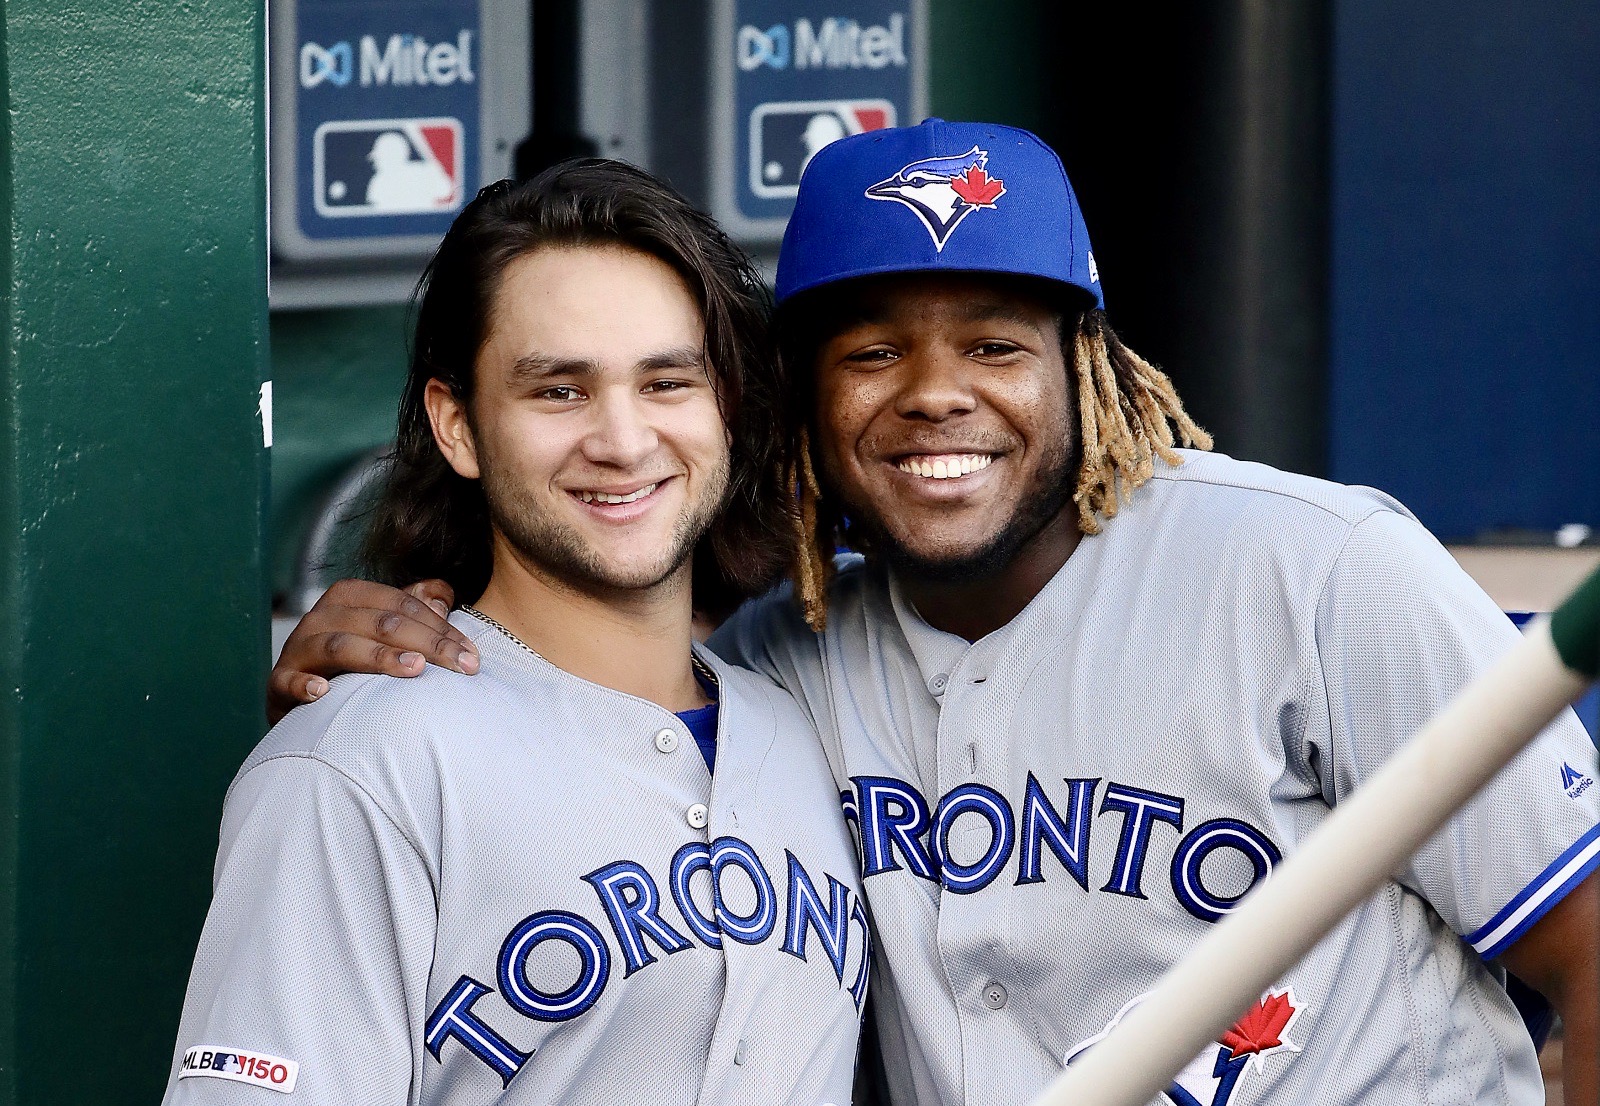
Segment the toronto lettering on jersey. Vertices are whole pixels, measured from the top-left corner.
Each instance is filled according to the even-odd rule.
[[[574,912],[554,909],[537,912],[519,922],[504,939],[497,960],[495,988],[464,974],[437,1005],[425,1023],[425,1045],[437,1061],[446,1042],[454,1039],[499,1075],[506,1086],[533,1053],[518,1050],[473,1009],[480,998],[496,991],[516,1013],[539,1022],[565,1022],[583,1015],[600,999],[618,966],[624,979],[659,962],[651,946],[667,955],[695,946],[722,949],[724,938],[746,945],[760,945],[781,932],[781,951],[809,963],[809,951],[819,945],[841,988],[847,987],[859,1011],[867,989],[870,942],[863,904],[835,877],[827,873],[821,890],[795,854],[785,849],[786,871],[780,876],[784,894],[754,848],[739,838],[729,836],[682,845],[671,860],[666,886],[677,915],[670,921],[659,882],[642,865],[621,859],[581,877],[594,890],[621,963],[614,964],[612,945],[598,924]],[[528,978],[527,961],[537,946],[555,940],[577,954],[579,964],[573,984],[558,993],[539,990]],[[750,911],[742,914],[731,907],[722,887],[726,878],[743,878],[752,890]],[[712,910],[706,914],[691,895],[691,881],[704,874]],[[844,970],[853,933],[859,941],[859,966],[847,984]]]
[[[1184,798],[1110,781],[1100,793],[1101,778],[1064,778],[1065,791],[1054,801],[1039,780],[1029,772],[1019,814],[1012,802],[993,788],[971,783],[949,790],[933,807],[914,786],[896,778],[866,775],[851,777],[855,790],[840,792],[845,816],[858,834],[864,879],[902,869],[960,895],[979,892],[996,880],[1015,857],[1015,886],[1045,883],[1044,858],[1046,849],[1085,891],[1090,890],[1089,861],[1096,795],[1100,794],[1098,817],[1121,818],[1115,856],[1104,892],[1145,900],[1145,863],[1152,836],[1158,831],[1179,835],[1170,867],[1171,891],[1191,915],[1210,923],[1221,918],[1282,859],[1280,850],[1262,831],[1236,818],[1212,818],[1184,832]],[[1253,872],[1247,888],[1228,895],[1205,885],[1204,862],[1219,850],[1231,850],[1243,857]],[[964,864],[950,856],[950,835],[963,818],[987,825],[987,845],[976,859]]]

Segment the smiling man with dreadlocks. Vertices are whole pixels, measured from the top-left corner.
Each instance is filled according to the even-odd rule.
[[[799,543],[794,589],[742,607],[712,641],[723,655],[766,672],[796,696],[818,727],[857,843],[875,938],[875,1024],[890,1100],[896,1104],[1022,1103],[1109,1028],[1451,695],[1516,641],[1514,628],[1414,518],[1391,498],[1186,448],[1210,446],[1163,376],[1111,332],[1085,226],[1058,158],[1032,135],[1006,127],[930,122],[838,140],[808,165],[779,259],[777,324],[787,370],[810,413],[792,432]],[[1177,1106],[1261,1102],[1522,1104],[1544,1100],[1533,1038],[1508,993],[1506,968],[1547,996],[1566,1022],[1568,1101],[1596,1102],[1597,907],[1589,874],[1600,860],[1600,796],[1582,771],[1594,749],[1569,713],[1181,1074],[1166,1095]],[[356,649],[317,650],[319,636],[343,630],[451,662],[454,650],[426,613],[383,635],[334,598],[279,665],[280,701],[303,695],[314,666],[345,667]],[[865,554],[835,562],[840,543]]]
[[[1061,342],[1078,408],[1076,475],[1070,486],[1066,481],[1067,466],[1058,464],[1049,493],[1028,503],[980,557],[923,569],[956,581],[983,579],[1004,566],[1016,547],[1059,516],[1067,492],[1075,505],[1078,532],[1100,534],[1104,521],[1117,515],[1119,484],[1125,495],[1151,479],[1157,458],[1173,466],[1182,464],[1176,444],[1210,450],[1212,438],[1189,417],[1166,374],[1122,343],[1098,306],[1062,314],[1055,322],[1058,329],[1070,328]],[[795,443],[796,533],[799,551],[793,575],[797,597],[809,625],[820,632],[826,625],[825,592],[832,575],[834,549],[840,546],[874,552],[870,523],[852,525],[840,501],[824,501],[811,446],[812,430],[801,426]],[[849,283],[791,301],[778,320],[786,360],[803,393],[816,388],[815,365],[821,336],[841,328],[840,318],[859,312],[863,291],[870,293],[871,283]],[[1061,297],[1045,288],[1017,285],[1020,294],[1055,302]],[[945,470],[930,475],[947,480],[970,473]],[[873,519],[873,509],[866,504],[858,518]],[[974,462],[986,469],[993,458],[979,458]],[[902,547],[890,542],[886,549],[891,555]]]

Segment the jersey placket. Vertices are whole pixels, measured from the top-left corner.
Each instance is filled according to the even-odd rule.
[[[1017,974],[1014,954],[1007,941],[1014,904],[1013,878],[1007,875],[1014,852],[1015,830],[1005,798],[1012,773],[1012,745],[1005,737],[1013,707],[990,677],[990,668],[1003,653],[1006,631],[973,644],[927,625],[895,588],[894,605],[928,692],[939,707],[936,733],[915,735],[919,744],[933,739],[937,777],[921,783],[933,817],[927,844],[940,870],[938,956],[955,999],[961,1038],[962,1100],[970,1106],[1022,1102],[1059,1068],[1041,1049],[1035,1056],[1018,1056],[1015,1042],[1037,1040],[1029,1003]],[[995,849],[999,872],[980,860]],[[1014,847],[1005,849],[996,835],[1010,834]],[[929,761],[919,750],[918,763]]]
[[[1059,1069],[1057,1063],[1041,1049],[1022,1052],[1017,1044],[1038,1040],[1030,993],[1020,975],[1010,937],[1017,905],[1015,883],[1016,828],[1008,796],[1021,770],[1013,765],[1015,746],[1009,737],[1015,703],[1008,699],[1005,681],[989,678],[1003,651],[1001,644],[988,638],[969,648],[949,675],[941,699],[939,735],[939,793],[947,810],[965,810],[949,819],[940,850],[945,860],[941,893],[940,954],[957,995],[962,1029],[964,1101],[971,1106],[1024,1101]],[[936,817],[933,833],[944,828]]]
[[[762,768],[776,735],[770,724],[744,710],[744,701],[729,687],[721,693],[716,740],[718,770],[711,774],[709,786],[709,817],[703,833],[716,864],[716,850],[726,842],[742,840],[750,831],[741,826],[739,807],[753,801]],[[724,1002],[716,1022],[707,1055],[707,1076],[702,1088],[702,1101],[712,1100],[717,1093],[733,1093],[737,1099],[745,1097],[729,1087],[745,1087],[742,1075],[754,1049],[770,1053],[773,1043],[763,1035],[762,1026],[750,1023],[745,1015],[752,986],[759,987],[763,976],[762,958],[772,954],[767,939],[756,945],[745,944],[724,928],[720,936],[724,968]],[[717,881],[712,877],[713,910],[726,908],[718,899]],[[769,841],[753,837],[752,844],[767,847],[767,855],[772,855]]]

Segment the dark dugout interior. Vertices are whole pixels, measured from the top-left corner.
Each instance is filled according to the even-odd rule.
[[[1197,421],[1212,431],[1219,450],[1315,475],[1327,472],[1326,381],[1329,12],[1326,3],[1229,3],[1158,5],[1040,5],[1039,68],[1044,83],[1038,130],[1061,154],[1083,207],[1106,292],[1109,319],[1130,345],[1168,370]]]

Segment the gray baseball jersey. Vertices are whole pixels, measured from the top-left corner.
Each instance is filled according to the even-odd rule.
[[[883,571],[856,563],[833,589],[827,633],[812,636],[781,596],[742,611],[713,645],[770,673],[797,694],[820,728],[858,842],[877,947],[874,1007],[891,1090],[897,1104],[1023,1103],[1110,1025],[1462,685],[1515,641],[1516,630],[1413,518],[1387,496],[1190,452],[1181,468],[1162,467],[1099,536],[1089,537],[1016,620],[974,644],[931,628]],[[1570,712],[1180,1076],[1167,1097],[1179,1106],[1285,1102],[1361,1104],[1542,1102],[1535,1050],[1490,961],[1594,867],[1600,854],[1593,746]]]
[[[470,680],[436,668],[413,680],[340,676],[322,700],[291,712],[245,762],[226,799],[213,897],[187,993],[167,1102],[263,1102],[263,1088],[290,1091],[293,1102],[335,1104],[598,1103],[847,1103],[850,1092],[869,953],[856,857],[821,747],[796,703],[764,677],[707,658],[720,684],[717,764],[713,777],[684,724],[664,708],[568,675],[477,618],[458,611],[451,620],[478,644],[483,670]]]

